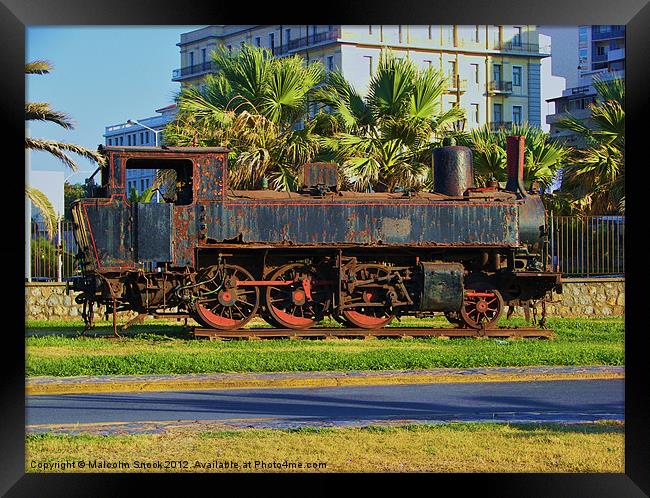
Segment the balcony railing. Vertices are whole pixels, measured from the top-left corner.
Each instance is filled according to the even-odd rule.
[[[512,93],[513,89],[512,88],[513,86],[511,81],[505,81],[501,80],[497,81],[492,79],[489,84],[489,93]]]
[[[492,131],[497,131],[503,129],[507,129],[511,128],[513,123],[512,122],[496,121],[494,122],[490,122],[489,124],[491,132]]]
[[[450,93],[465,92],[467,88],[467,79],[463,79],[448,77],[447,92]]]
[[[208,61],[203,63],[197,64],[174,70],[172,74],[172,80],[175,81],[193,76],[204,73],[209,72],[216,70],[216,65],[213,61]]]
[[[336,41],[341,35],[340,29],[335,29],[330,31],[314,34],[292,40],[282,45],[277,46],[272,48],[272,53],[277,56],[284,55],[290,52],[302,49],[307,47],[321,44],[327,42]]]
[[[516,40],[512,40],[499,43],[497,43],[494,49],[504,51],[510,52],[527,53],[537,53],[550,54],[551,52],[550,46],[546,45],[541,45],[532,43],[528,43],[518,42]]]
[[[617,27],[608,31],[598,32],[594,32],[592,35],[592,41],[604,40],[614,38],[619,38],[625,36],[625,27]]]

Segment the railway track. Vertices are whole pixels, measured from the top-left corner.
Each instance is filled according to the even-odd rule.
[[[235,330],[221,330],[197,327],[192,330],[195,338],[201,337],[210,339],[235,338],[337,338],[348,337],[352,338],[379,337],[485,337],[518,338],[539,338],[550,339],[554,337],[553,331],[548,329],[542,329],[531,327],[502,327],[482,329],[464,328],[443,328],[391,327],[371,330],[356,328],[312,328],[303,330],[287,329],[254,328]]]

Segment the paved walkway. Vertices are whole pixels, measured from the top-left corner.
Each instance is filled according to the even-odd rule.
[[[537,366],[533,367],[492,367],[463,369],[443,368],[424,370],[406,370],[335,372],[227,373],[176,375],[89,376],[69,377],[36,377],[27,379],[26,388],[28,395],[106,392],[160,391],[175,390],[267,388],[292,387],[322,387],[358,385],[411,384],[427,383],[554,380],[624,378],[624,366]]]

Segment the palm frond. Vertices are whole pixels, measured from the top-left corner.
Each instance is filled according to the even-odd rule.
[[[64,151],[72,152],[101,165],[105,163],[105,158],[101,154],[77,145],[48,140],[25,137],[25,148],[32,150],[48,152],[63,162],[67,166],[74,171],[78,171],[78,166]]]
[[[46,231],[49,237],[52,238],[55,232],[55,226],[57,222],[57,215],[50,201],[44,193],[37,189],[26,185],[25,188],[25,194],[30,200],[40,211],[46,226]]]
[[[52,110],[48,103],[26,103],[25,108],[26,120],[37,120],[51,122],[55,123],[67,129],[73,129],[74,125],[69,115],[65,113]]]
[[[48,74],[53,68],[51,64],[47,61],[43,60],[37,60],[25,64],[25,74]]]

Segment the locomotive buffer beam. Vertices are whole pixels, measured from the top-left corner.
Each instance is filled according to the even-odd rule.
[[[532,327],[503,327],[478,329],[470,328],[427,328],[405,327],[393,327],[378,329],[342,328],[312,328],[303,330],[283,329],[254,328],[235,330],[220,330],[209,328],[197,328],[193,330],[194,337],[221,338],[276,338],[280,337],[289,338],[314,337],[473,337],[540,338],[550,339],[555,337],[553,331],[548,329],[540,329]]]

